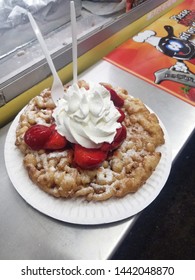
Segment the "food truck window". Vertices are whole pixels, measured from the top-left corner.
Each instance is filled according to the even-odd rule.
[[[59,53],[65,52],[70,46],[71,42],[70,19],[70,0],[0,0],[0,34],[1,38],[0,59],[0,83],[1,93],[3,90],[6,99],[11,99],[13,94],[14,87],[6,93],[7,84],[12,84],[27,73],[33,71],[33,67],[38,68],[42,64],[44,59],[42,51],[37,41],[28,19],[27,12],[32,13],[44,36],[48,49],[53,57],[57,57]],[[100,28],[104,25],[112,20],[117,16],[125,12],[125,4],[126,0],[98,1],[88,1],[74,0],[75,4],[78,27],[78,40],[90,36],[91,32]],[[58,70],[70,62],[70,55],[68,59],[60,62],[54,61],[55,65]],[[24,83],[20,82],[17,86],[17,91],[16,95],[25,90]],[[28,87],[38,82],[36,76],[30,78],[30,82]],[[50,74],[46,68],[44,77],[38,76],[42,79]]]
[[[0,106],[9,101],[47,77],[51,74],[39,44],[28,20],[27,12],[31,12],[44,36],[46,44],[54,62],[56,69],[59,70],[68,64],[72,61],[71,46],[70,9],[70,0],[0,0],[0,34],[1,38],[0,57],[0,96],[4,102],[0,102]],[[130,0],[90,0],[86,1],[78,0],[74,0],[75,4],[77,20],[78,55],[81,55],[89,50],[137,18],[134,14],[125,20],[127,14],[127,4]],[[151,0],[137,1],[136,6],[147,1],[152,3],[159,2],[166,2],[162,0],[155,1]],[[147,5],[146,10],[142,9],[140,16],[147,12]]]

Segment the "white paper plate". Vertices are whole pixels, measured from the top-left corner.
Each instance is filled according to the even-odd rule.
[[[157,197],[164,185],[169,175],[171,166],[171,147],[169,138],[166,130],[161,121],[160,124],[165,134],[165,144],[157,149],[162,153],[161,159],[156,169],[147,181],[136,193],[127,195],[123,198],[114,198],[101,202],[87,202],[80,198],[74,199],[59,199],[51,196],[39,189],[29,178],[27,172],[23,166],[23,157],[19,149],[15,145],[15,133],[19,118],[20,112],[11,125],[6,138],[4,154],[6,166],[9,177],[12,182],[14,187],[27,203],[39,211],[53,218],[66,222],[78,224],[101,224],[115,222],[135,215],[146,207]]]

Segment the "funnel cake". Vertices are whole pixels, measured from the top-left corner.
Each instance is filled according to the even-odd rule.
[[[155,114],[150,112],[142,102],[141,100],[129,96],[127,91],[119,87],[115,88],[108,84],[102,83],[104,87],[113,89],[124,102],[123,106],[120,108],[124,113],[124,119],[122,123],[126,128],[126,137],[121,145],[116,149],[108,153],[107,157],[99,167],[91,169],[84,169],[74,165],[74,150],[72,144],[62,149],[54,151],[43,150],[33,150],[27,146],[24,140],[24,136],[27,130],[34,125],[39,124],[50,126],[54,123],[53,112],[55,105],[52,100],[50,90],[45,89],[42,93],[31,100],[21,115],[16,132],[16,139],[15,144],[20,150],[24,157],[23,162],[26,169],[31,180],[44,191],[52,196],[66,198],[81,197],[87,200],[102,201],[115,197],[122,197],[130,193],[136,192],[146,181],[151,175],[160,161],[161,153],[157,151],[157,147],[164,144],[164,133]],[[88,90],[88,84],[84,81],[78,81],[79,88],[84,87]],[[67,90],[65,86],[65,95]]]

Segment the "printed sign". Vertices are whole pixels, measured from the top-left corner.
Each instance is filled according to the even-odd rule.
[[[128,40],[104,58],[104,59],[133,74],[172,94],[194,106],[195,104],[195,1],[191,0],[187,0],[176,7],[144,29],[138,34]]]

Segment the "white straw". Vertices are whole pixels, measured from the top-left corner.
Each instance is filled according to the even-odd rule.
[[[73,83],[77,83],[77,32],[76,21],[76,17],[74,1],[71,1],[70,4],[71,20],[72,39],[72,51],[73,67]]]

